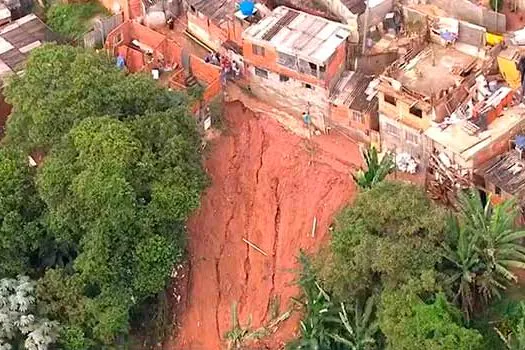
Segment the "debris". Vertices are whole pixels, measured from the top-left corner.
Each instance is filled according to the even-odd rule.
[[[317,217],[314,217],[313,221],[311,235],[313,239],[315,237],[315,233],[317,224]]]
[[[262,254],[267,257],[268,256],[267,253],[266,253],[261,249],[254,244],[247,240],[248,239],[243,238],[242,240],[251,247],[256,250]]]
[[[407,153],[398,153],[400,154],[396,154],[396,165],[398,169],[398,170],[411,174],[415,174],[417,170],[417,162],[413,159],[411,155]]]

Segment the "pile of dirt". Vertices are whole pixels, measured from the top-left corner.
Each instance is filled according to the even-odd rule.
[[[244,325],[251,319],[250,328],[255,329],[267,323],[278,312],[274,309],[280,299],[280,313],[290,307],[290,298],[298,294],[298,288],[294,285],[296,260],[299,250],[315,251],[326,239],[333,216],[354,194],[355,188],[350,175],[353,166],[359,162],[358,146],[346,139],[332,136],[316,138],[312,143],[287,132],[271,118],[258,117],[238,103],[229,103],[226,108],[226,131],[212,143],[205,165],[212,182],[203,197],[200,208],[190,220],[188,225],[189,235],[190,271],[186,290],[183,294],[180,324],[174,343],[166,346],[170,349],[199,350],[213,350],[226,348],[225,334],[231,329],[231,305],[237,302],[240,323]],[[279,349],[283,343],[293,337],[297,329],[299,315],[295,315],[281,324],[277,332],[266,339],[268,349]],[[245,244],[243,238],[258,246],[267,256]],[[318,221],[315,236],[311,235],[314,218]]]

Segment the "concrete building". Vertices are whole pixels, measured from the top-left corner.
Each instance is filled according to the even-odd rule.
[[[451,47],[446,47],[435,44],[430,44],[422,50],[414,48],[390,66],[380,78],[378,89],[380,135],[383,150],[391,150],[397,153],[408,153],[422,165],[426,164],[425,153],[426,144],[423,134],[434,123],[440,123],[455,110],[465,100],[474,81],[471,72],[475,70],[479,62],[477,58],[458,51]]]
[[[298,117],[306,111],[311,115],[313,124],[319,129],[324,131],[328,125],[331,91],[341,76],[346,66],[347,39],[350,33],[344,25],[285,7],[277,7],[271,14],[247,29],[243,34],[243,52],[245,63],[245,70],[249,76],[251,89],[258,97],[271,102],[275,105]]]

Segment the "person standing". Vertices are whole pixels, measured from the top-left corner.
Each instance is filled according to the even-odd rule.
[[[521,82],[522,94],[522,98],[524,98],[525,96],[525,56],[521,56],[518,65],[518,69],[521,75]]]

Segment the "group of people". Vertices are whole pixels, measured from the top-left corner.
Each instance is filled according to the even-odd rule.
[[[220,66],[221,70],[221,80],[225,83],[228,78],[231,77],[236,78],[240,77],[241,72],[241,68],[240,64],[236,61],[231,62],[229,58],[225,56],[220,55],[220,52],[210,53],[210,54],[206,55],[204,59],[206,63],[214,64],[215,65]]]

